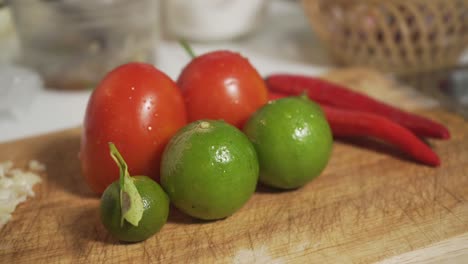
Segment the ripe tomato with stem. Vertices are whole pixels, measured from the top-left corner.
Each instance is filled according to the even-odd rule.
[[[268,92],[263,78],[246,58],[235,52],[224,50],[214,51],[198,56],[196,56],[188,45],[182,42],[187,51],[194,58],[184,68],[178,78],[177,83],[183,94],[186,106],[189,121],[194,121],[202,119],[206,119],[223,120],[239,128],[241,128],[249,117],[260,107],[268,102]]]

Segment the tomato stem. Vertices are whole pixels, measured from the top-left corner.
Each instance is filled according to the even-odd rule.
[[[182,46],[189,56],[193,59],[197,57],[195,53],[191,47],[188,43],[188,42],[182,39],[183,40],[179,40],[179,44]]]

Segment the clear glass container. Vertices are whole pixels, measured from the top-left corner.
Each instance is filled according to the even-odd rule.
[[[264,19],[269,0],[165,0],[163,9],[165,10],[164,19],[168,32],[172,37],[201,42],[231,40],[243,37],[255,31]]]
[[[47,87],[62,89],[74,89],[93,88],[104,75],[113,68],[121,64],[132,61],[153,62],[158,34],[158,0],[141,0],[135,1],[117,0],[15,0],[8,2],[12,9],[13,15],[21,46],[21,62],[37,70],[43,78]]]

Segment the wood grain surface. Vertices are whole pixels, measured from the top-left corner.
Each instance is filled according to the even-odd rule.
[[[117,262],[140,263],[370,263],[378,261],[385,263],[423,263],[430,260],[443,260],[456,253],[458,261],[467,263],[468,207],[468,123],[461,118],[437,108],[422,110],[420,102],[431,102],[415,98],[414,104],[404,91],[393,90],[387,93],[380,77],[373,80],[376,94],[384,100],[400,97],[405,106],[448,125],[453,137],[447,141],[427,141],[441,157],[442,167],[432,168],[414,162],[393,148],[368,139],[335,142],[331,161],[322,175],[301,189],[290,191],[280,191],[260,186],[252,198],[240,211],[225,220],[206,222],[194,220],[172,208],[168,222],[158,234],[143,243],[123,244],[113,239],[101,225],[98,212],[99,198],[92,194],[82,181],[77,157],[81,129],[77,128],[0,145],[0,161],[13,160],[17,166],[25,166],[28,160],[37,159],[47,165],[47,171],[41,175],[43,182],[35,188],[37,195],[18,207],[11,221],[0,232],[0,263],[113,263]],[[360,80],[371,77],[375,73],[363,71]]]

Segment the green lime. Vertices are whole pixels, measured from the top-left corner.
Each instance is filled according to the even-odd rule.
[[[172,203],[183,212],[194,217],[207,220],[220,219],[232,215],[246,203],[255,191],[259,168],[255,150],[245,135],[239,130],[223,121],[201,120],[189,124],[177,132],[167,145],[163,154],[161,165],[161,184],[169,196]]]
[[[327,165],[331,153],[333,140],[330,128],[320,107],[306,97],[288,97],[267,103],[251,116],[244,127],[244,131],[253,144],[257,152],[260,168],[260,181],[267,185],[283,189],[291,189],[301,187],[319,175]]]
[[[146,176],[139,176],[129,177],[126,165],[116,148],[112,144],[110,152],[114,151],[113,156],[121,170],[121,175],[120,180],[114,182],[106,188],[101,198],[101,204],[100,208],[101,214],[101,220],[104,226],[110,233],[121,241],[132,242],[142,241],[150,237],[160,230],[167,220],[169,211],[169,198],[160,185],[150,178]]]
[[[145,240],[160,230],[167,220],[169,211],[169,199],[161,187],[157,183],[147,176],[134,176],[134,183],[140,194],[145,208],[141,219],[138,226],[134,226],[125,220],[121,227],[121,206],[119,192],[119,183],[117,181],[108,186],[103,194],[101,202],[101,220],[108,231],[120,240],[130,242],[136,242]]]

